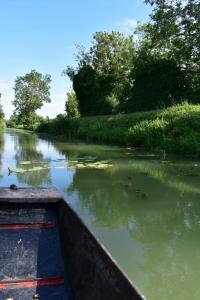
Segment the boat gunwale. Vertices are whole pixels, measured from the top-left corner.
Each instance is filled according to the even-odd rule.
[[[63,198],[59,192],[54,188],[28,188],[30,187],[21,188],[21,187],[16,190],[12,190],[9,188],[0,187],[0,203],[19,203],[23,204],[40,203],[46,203],[44,204],[51,203],[58,203],[63,200]]]

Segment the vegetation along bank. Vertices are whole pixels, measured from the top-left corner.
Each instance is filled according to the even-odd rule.
[[[63,136],[67,140],[78,139],[80,140],[96,142],[137,147],[142,147],[155,150],[165,150],[169,152],[193,155],[200,155],[200,105],[194,105],[185,103],[161,110],[108,116],[102,116],[74,118],[68,118],[63,115],[59,116],[55,119],[47,121],[40,125],[37,130],[37,132],[50,134],[54,136]]]

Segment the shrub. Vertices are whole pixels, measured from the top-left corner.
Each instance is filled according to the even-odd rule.
[[[112,116],[98,116],[79,118],[74,118],[70,119],[63,116],[47,122],[39,126],[38,131],[49,133],[55,135],[61,135],[66,137],[66,139],[79,139],[87,141],[91,141],[109,144],[124,145],[131,145],[137,147],[144,147],[150,149],[161,149],[176,153],[189,154],[200,154],[200,135],[199,131],[200,125],[200,105],[193,105],[186,103],[181,105],[177,105],[173,107],[161,110],[128,114],[124,114]]]

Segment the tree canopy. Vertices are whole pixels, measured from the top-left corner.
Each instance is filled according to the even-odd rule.
[[[82,47],[78,47],[78,51],[76,56],[77,68],[73,68],[68,66],[64,73],[68,75],[72,81],[73,86],[77,99],[81,116],[94,115],[100,115],[132,112],[144,110],[157,109],[186,101],[195,103],[199,102],[200,93],[200,1],[166,0],[145,0],[146,3],[152,5],[153,10],[148,23],[144,24],[139,24],[135,32],[138,37],[137,42],[134,41],[134,34],[128,37],[118,32],[97,32],[94,34],[91,47],[87,51]]]
[[[146,33],[146,45],[142,40],[142,46],[158,53],[161,53],[175,60],[178,65],[186,74],[188,82],[188,88],[186,91],[185,97],[190,101],[196,102],[199,101],[200,91],[200,0],[147,0],[144,2],[151,4],[153,8],[153,11],[151,15],[151,22],[149,22],[145,29]]]
[[[131,112],[150,110],[158,109],[173,105],[184,101],[184,93],[186,86],[186,80],[184,72],[180,68],[175,61],[171,59],[153,56],[148,55],[148,57],[140,57],[139,56],[132,75],[134,82],[129,99],[127,103],[126,111]]]
[[[120,103],[124,98],[127,89],[130,88],[129,76],[131,71],[136,54],[133,36],[126,37],[121,33],[114,31],[110,33],[106,32],[96,32],[93,37],[92,45],[87,52],[83,47],[79,47],[76,59],[78,64],[76,70],[68,66],[64,73],[68,75],[72,81],[74,90],[76,94],[81,115],[105,114],[109,114],[113,112],[118,112],[120,109]]]
[[[15,109],[14,113],[18,120],[18,123],[27,125],[32,123],[36,117],[36,110],[41,108],[45,102],[51,102],[50,95],[50,90],[51,76],[47,74],[43,75],[33,69],[31,72],[17,78],[15,82],[15,88],[14,86],[15,96],[13,103]]]

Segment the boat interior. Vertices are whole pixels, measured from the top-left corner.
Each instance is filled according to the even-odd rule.
[[[39,204],[35,203],[29,204],[4,203],[1,207],[0,214],[0,292],[2,300],[12,298],[15,300],[32,300],[37,293],[41,299],[56,300],[66,300],[71,299],[68,286],[67,274],[65,274],[64,265],[61,247],[57,216],[54,205],[50,204]]]

